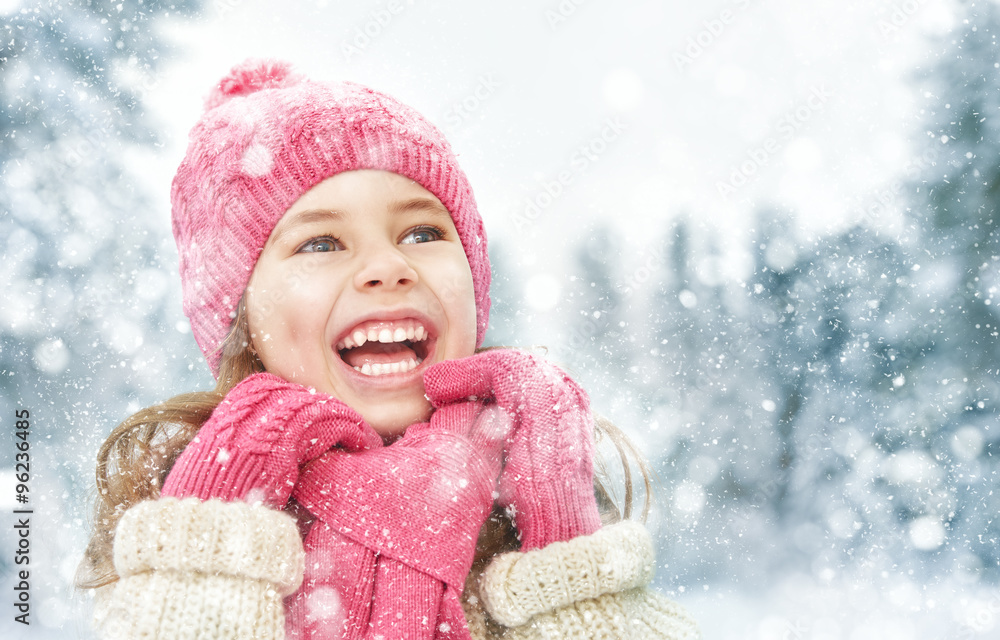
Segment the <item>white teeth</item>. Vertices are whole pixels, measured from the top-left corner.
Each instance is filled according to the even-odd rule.
[[[367,376],[377,376],[398,373],[405,373],[411,371],[417,367],[422,361],[421,359],[411,359],[413,358],[399,362],[385,363],[366,363],[361,366],[355,366],[354,369]]]
[[[428,338],[430,333],[420,324],[410,324],[406,327],[398,326],[394,328],[384,327],[380,328],[356,329],[336,345],[336,349],[340,351],[360,347],[369,342],[391,343],[409,341],[419,342]]]

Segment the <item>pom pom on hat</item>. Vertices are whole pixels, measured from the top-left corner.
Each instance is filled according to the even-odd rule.
[[[173,232],[178,246],[184,311],[191,321],[192,331],[214,374],[218,375],[222,346],[258,257],[277,222],[297,199],[318,183],[341,172],[362,169],[382,169],[412,179],[437,197],[452,216],[472,273],[477,314],[477,346],[482,344],[488,322],[490,270],[485,232],[469,182],[443,134],[416,111],[385,94],[350,82],[316,82],[293,72],[289,63],[271,60],[249,60],[233,68],[205,100],[205,113],[190,133],[188,150],[175,176],[171,192]]]
[[[229,74],[221,80],[212,92],[206,98],[204,107],[206,111],[213,109],[233,97],[247,95],[264,89],[279,88],[290,86],[303,80],[303,76],[293,73],[291,64],[284,61],[261,59],[250,59],[232,68]]]

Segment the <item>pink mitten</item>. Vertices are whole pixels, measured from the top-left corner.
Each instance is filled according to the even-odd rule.
[[[513,507],[515,523],[521,535],[522,550],[536,549],[551,543],[593,533],[600,528],[601,522],[593,487],[593,422],[586,393],[560,369],[527,352],[508,349],[494,349],[461,359],[441,362],[429,368],[424,375],[425,390],[433,405],[438,408],[473,397],[494,402],[512,418],[515,427],[508,441],[506,463],[500,479],[500,501],[503,506]]]
[[[284,509],[298,477],[300,467],[333,447],[353,451],[382,446],[381,439],[356,411],[331,396],[313,391],[268,373],[257,373],[243,380],[230,391],[175,462],[165,481],[161,495],[181,498],[191,496],[207,499],[259,501],[273,508]]]
[[[496,410],[483,410],[481,402],[454,403],[433,413],[430,423],[411,425],[402,439],[387,447],[357,452],[330,451],[304,469],[293,497],[316,518],[304,542],[307,559],[303,589],[289,601],[289,635],[308,637],[342,626],[339,638],[469,639],[460,598],[472,563],[479,531],[493,505],[503,446],[510,423]],[[332,608],[316,604],[323,598],[338,605]]]

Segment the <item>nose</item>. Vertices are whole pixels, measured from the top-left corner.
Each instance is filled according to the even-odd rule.
[[[405,255],[394,245],[381,245],[370,247],[358,255],[360,266],[355,275],[355,287],[361,291],[374,289],[389,290],[410,286],[416,283],[418,279],[418,275]]]

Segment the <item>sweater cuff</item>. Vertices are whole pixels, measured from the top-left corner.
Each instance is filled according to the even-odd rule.
[[[209,576],[230,576],[253,581],[263,581],[281,597],[291,594],[301,584],[304,567],[304,552],[295,519],[285,513],[241,502],[203,501],[194,498],[163,498],[137,504],[124,514],[116,530],[114,546],[114,564],[121,579],[152,572],[168,572],[205,574]]]
[[[112,591],[105,606],[95,609],[94,626],[101,640],[281,640],[285,633],[284,599],[268,583],[257,580],[246,580],[227,575],[187,574],[165,571],[145,573],[124,577],[109,587]]]
[[[572,638],[576,640],[603,640],[609,638],[627,638],[631,640],[701,640],[702,636],[697,624],[684,607],[646,588],[638,588],[575,603],[557,610],[540,614],[521,626],[505,629],[503,635],[504,640],[550,640],[556,638]]]
[[[480,577],[479,592],[483,606],[492,619],[510,628],[522,625],[538,614],[551,612],[575,603],[644,586],[651,580],[654,570],[654,554],[651,539],[644,526],[638,523],[625,521],[601,529],[593,534],[551,544],[537,551],[504,553],[491,562]]]

